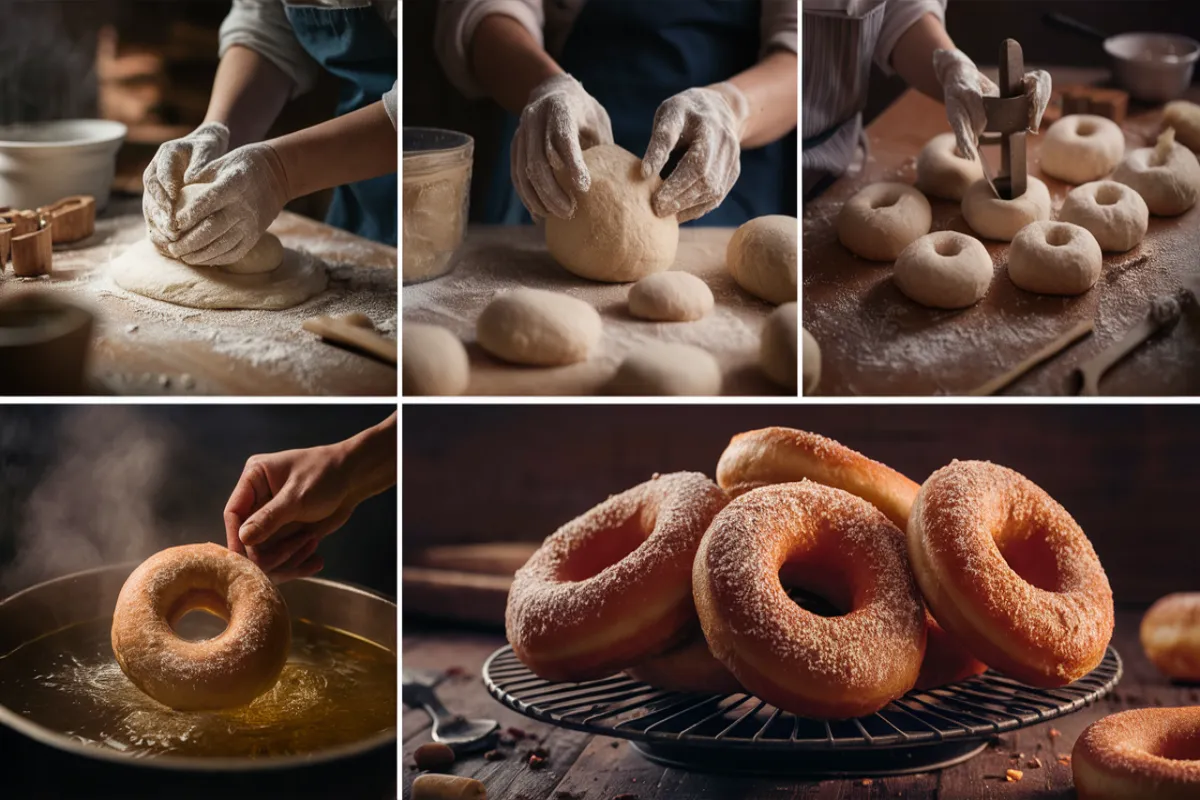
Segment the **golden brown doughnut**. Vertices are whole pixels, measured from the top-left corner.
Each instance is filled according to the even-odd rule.
[[[1193,800],[1200,796],[1200,708],[1195,707],[1135,709],[1110,715],[1089,726],[1075,743],[1071,760],[1073,776],[1078,800]]]
[[[679,643],[696,620],[691,583],[693,556],[710,521],[727,502],[726,493],[700,473],[683,472],[659,476],[611,498],[555,531],[515,575],[506,610],[507,635],[517,657],[536,674],[548,680],[580,681],[608,675],[634,665]]]
[[[114,612],[111,636],[113,651],[122,670],[142,691],[167,706],[181,710],[215,709],[245,705],[275,685],[290,651],[291,633],[287,607],[280,593],[263,572],[248,559],[214,543],[207,543],[168,548],[148,558],[134,570],[121,589]],[[227,629],[212,639],[191,642],[178,636],[171,626],[192,610],[205,610],[227,621]]]
[[[1164,674],[1173,679],[1191,681],[1200,681],[1200,593],[1175,593],[1164,597],[1155,602],[1143,617],[1140,628],[1140,640],[1147,657]]]

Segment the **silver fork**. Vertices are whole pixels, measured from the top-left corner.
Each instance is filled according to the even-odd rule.
[[[449,745],[459,753],[492,748],[500,726],[497,721],[486,719],[469,719],[449,711],[442,703],[436,693],[436,687],[445,677],[434,671],[403,669],[402,674],[402,701],[410,707],[423,709],[432,719],[432,740]]]

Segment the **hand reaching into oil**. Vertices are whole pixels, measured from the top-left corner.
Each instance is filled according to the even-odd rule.
[[[394,412],[387,420],[347,440],[330,445],[251,456],[223,512],[229,549],[247,556],[276,583],[312,575],[323,569],[324,560],[316,551],[321,540],[343,526],[360,502],[391,487],[396,481],[396,416]]]

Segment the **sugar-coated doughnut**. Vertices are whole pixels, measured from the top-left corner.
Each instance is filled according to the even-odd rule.
[[[113,651],[122,670],[144,693],[177,710],[208,710],[246,705],[275,685],[290,652],[291,632],[287,607],[280,593],[263,572],[248,559],[215,543],[170,547],[150,557],[135,569],[121,589],[114,612],[111,636]],[[194,609],[211,613],[228,622],[225,631],[210,639],[190,642],[174,633],[173,625]]]
[[[1140,638],[1143,649],[1149,660],[1165,675],[1176,680],[1200,681],[1200,593],[1175,593],[1166,596],[1155,602],[1143,617],[1140,628]]]
[[[985,672],[988,666],[975,658],[958,639],[944,629],[926,609],[927,638],[926,651],[914,689],[919,690],[928,689],[955,683]]]
[[[1075,188],[1068,195],[1058,215],[1059,221],[1078,225],[1088,230],[1094,236],[1102,251],[1109,252],[1125,252],[1135,247],[1143,240],[1148,228],[1149,210],[1143,198],[1131,187],[1113,180],[1103,180],[1085,184]]]
[[[702,633],[698,629],[694,635],[682,644],[625,670],[629,676],[655,687],[669,691],[704,692],[727,694],[744,691],[736,678],[712,654]]]
[[[1020,230],[1032,222],[1049,220],[1051,215],[1051,198],[1046,184],[1034,177],[1029,176],[1025,194],[1010,200],[998,198],[986,180],[980,180],[971,186],[964,197],[961,208],[964,219],[972,230],[981,237],[1001,241],[1011,241]]]
[[[1063,117],[1050,126],[1043,138],[1040,151],[1041,170],[1046,174],[1072,184],[1081,184],[1100,179],[1111,173],[1124,155],[1125,139],[1120,127],[1111,120],[1097,115],[1074,114]]]
[[[1077,740],[1072,753],[1071,765],[1077,798],[1082,800],[1193,800],[1200,796],[1200,708],[1196,707],[1134,709],[1110,715],[1090,725]]]
[[[1031,292],[1056,295],[1076,295],[1088,291],[1096,282],[1101,274],[1103,259],[1100,246],[1093,235],[1085,228],[1070,223],[1045,221],[1032,223],[1014,237],[1009,253],[1008,274],[1014,285]]]
[[[948,132],[933,137],[921,150],[916,163],[916,187],[926,194],[949,200],[960,201],[969,187],[984,176],[980,161],[964,158],[958,151],[954,133]]]
[[[807,481],[761,487],[736,498],[714,519],[696,555],[693,576],[695,603],[709,648],[749,692],[785,711],[816,718],[847,718],[872,713],[906,693],[916,682],[925,648],[926,626],[923,606],[905,555],[903,540],[895,526],[874,506],[846,492]],[[789,597],[784,584],[804,586],[846,612],[843,616],[823,617],[802,608]]]
[[[680,643],[696,622],[691,583],[693,557],[710,522],[727,501],[727,494],[701,474],[683,472],[657,476],[605,501],[553,533],[515,575],[506,606],[507,636],[518,658],[535,673],[548,680],[576,681],[602,677],[637,664]]]
[[[986,295],[994,274],[992,259],[981,242],[973,237],[953,231],[940,231],[925,235],[912,243],[897,257],[892,278],[902,293],[914,301],[925,306],[944,309],[957,309],[972,306]]]
[[[1151,213],[1160,216],[1177,216],[1191,209],[1200,197],[1200,162],[1191,151],[1174,140],[1174,129],[1168,129],[1160,136],[1156,147],[1136,149],[1122,162],[1113,175],[1113,179],[1131,187],[1141,195]]]
[[[1112,595],[1105,572],[1084,532],[1063,508],[1035,484],[1015,471],[986,462],[957,461],[931,474],[918,492],[908,524],[908,551],[916,579],[935,618],[984,663],[1029,684],[1048,687],[1068,684],[1099,665],[1112,634],[1114,617]]]
[[[852,252],[865,259],[877,261],[893,261],[904,248],[919,237],[929,232],[932,222],[932,211],[929,202],[920,191],[906,184],[885,182],[868,185],[843,204],[837,220],[837,231],[840,242]]]

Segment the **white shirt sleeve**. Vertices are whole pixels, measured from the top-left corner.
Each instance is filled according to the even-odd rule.
[[[396,82],[390,90],[382,96],[385,110],[394,127],[398,129],[398,82]]]
[[[538,43],[542,46],[545,18],[542,0],[442,0],[438,5],[435,33],[435,49],[439,61],[447,77],[454,86],[468,98],[479,98],[485,94],[472,77],[469,60],[470,44],[478,26],[488,15],[501,14],[512,18],[525,27]]]
[[[891,65],[892,53],[898,41],[911,26],[926,14],[934,14],[944,25],[945,11],[947,0],[888,0],[884,12],[882,27],[875,50],[874,61],[886,75],[896,74]]]
[[[770,51],[780,49],[798,53],[798,7],[794,0],[762,0],[761,37],[762,43],[760,57],[767,55]]]
[[[298,42],[284,9],[282,0],[233,0],[232,8],[220,27],[219,38],[219,54],[222,58],[231,46],[238,45],[246,47],[262,55],[289,76],[294,84],[293,97],[311,89],[318,75],[318,66]]]

